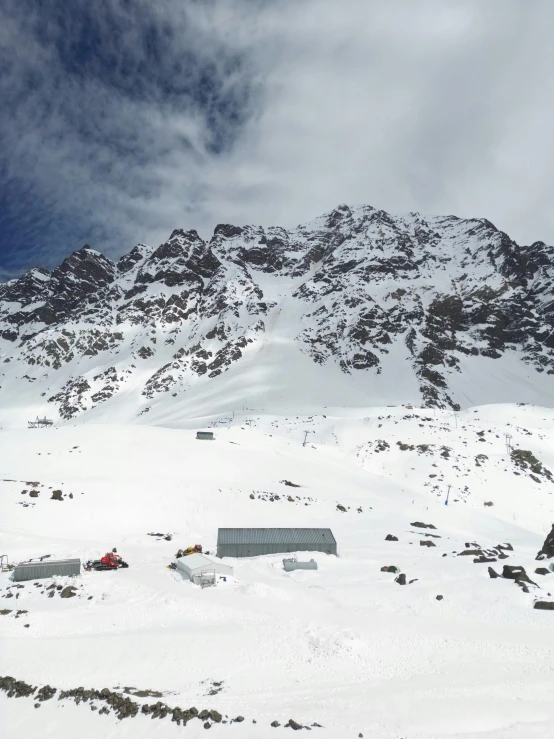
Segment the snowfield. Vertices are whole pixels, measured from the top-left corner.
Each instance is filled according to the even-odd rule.
[[[134,696],[135,701],[219,711],[225,722],[242,715],[242,723],[211,723],[211,735],[249,739],[280,736],[290,717],[320,737],[374,737],[378,739],[521,739],[550,736],[554,722],[554,612],[533,609],[535,600],[554,600],[554,574],[537,575],[535,557],[554,519],[554,484],[547,474],[554,469],[554,410],[526,405],[490,405],[454,412],[402,407],[347,407],[290,410],[220,413],[218,395],[213,416],[185,418],[168,404],[140,419],[154,426],[67,421],[48,429],[17,428],[12,412],[0,433],[0,549],[12,563],[51,553],[53,558],[97,558],[115,546],[130,568],[113,572],[83,572],[79,578],[55,578],[55,584],[77,586],[74,598],[48,597],[51,579],[16,588],[5,572],[0,580],[0,627],[0,673],[40,686],[157,692],[162,697]],[[224,561],[234,566],[234,577],[202,590],[167,567],[178,548],[198,543],[214,554],[218,527],[243,527],[331,527],[338,543],[339,557],[307,552],[318,562],[318,571],[284,572],[281,555]],[[33,697],[9,698],[0,690],[2,737],[158,738],[205,735],[204,720],[193,719],[185,727],[142,714],[121,720],[70,700],[47,700],[35,710]],[[511,579],[489,578],[488,567],[501,574],[505,565],[522,565],[533,582],[526,592]],[[464,549],[490,549],[510,543],[496,563],[474,563],[474,556],[458,556]],[[518,466],[506,447],[506,433],[514,450],[531,451],[543,471]],[[195,430],[213,427],[215,442],[196,441]],[[385,565],[397,567],[408,578],[405,586],[395,583],[396,574],[380,570]],[[172,542],[149,536],[149,532],[172,534]]]

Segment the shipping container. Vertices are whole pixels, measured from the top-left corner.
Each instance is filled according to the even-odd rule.
[[[55,576],[74,576],[80,574],[81,563],[80,559],[68,559],[64,560],[53,560],[30,562],[24,562],[17,565],[13,572],[13,580],[17,582],[49,578]]]

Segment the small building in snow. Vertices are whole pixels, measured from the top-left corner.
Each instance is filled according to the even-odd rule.
[[[75,576],[80,574],[81,563],[80,559],[68,559],[64,560],[55,560],[28,562],[24,562],[16,565],[13,574],[13,580],[17,582],[50,578],[54,576]]]
[[[254,557],[268,554],[291,553],[302,551],[318,551],[323,553],[337,555],[337,543],[330,529],[325,528],[221,528],[218,530],[217,557]]]
[[[214,433],[210,431],[197,431],[196,438],[196,439],[201,440],[214,440]]]
[[[178,570],[188,577],[194,584],[202,584],[212,579],[215,581],[215,575],[233,576],[233,568],[199,553],[195,553],[177,559],[176,563]]]
[[[292,559],[284,559],[283,564],[284,570],[288,572],[293,571],[298,569],[313,570],[319,569],[317,563],[313,558],[308,561],[299,561],[295,559],[291,558]]]

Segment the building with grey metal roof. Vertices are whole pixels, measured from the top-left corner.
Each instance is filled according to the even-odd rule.
[[[252,557],[270,554],[289,553],[303,551],[319,551],[324,553],[337,555],[337,543],[330,529],[326,528],[219,528],[218,532],[217,557]]]
[[[13,574],[13,580],[17,582],[50,578],[54,576],[75,576],[80,574],[81,563],[79,559],[69,559],[65,560],[55,560],[35,561],[19,563],[15,568]]]

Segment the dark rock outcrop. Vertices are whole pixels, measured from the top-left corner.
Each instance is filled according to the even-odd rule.
[[[538,560],[550,558],[554,557],[554,523],[550,532],[546,537],[541,549],[538,553],[536,559]]]
[[[528,576],[525,570],[522,566],[512,566],[504,565],[503,568],[502,576],[509,579],[518,580],[528,582],[532,582]]]
[[[535,609],[546,610],[553,610],[554,612],[554,601],[537,601],[533,604]]]
[[[73,586],[68,586],[64,588],[63,588],[60,593],[60,597],[65,599],[75,597],[77,594],[77,588]]]

